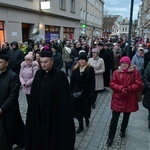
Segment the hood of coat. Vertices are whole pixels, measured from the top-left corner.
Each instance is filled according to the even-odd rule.
[[[128,69],[127,72],[133,72],[136,68],[136,66],[135,65],[131,65]],[[120,72],[124,72],[121,67],[120,65],[118,68],[119,73]]]
[[[32,61],[30,65],[26,65],[28,64],[24,61],[21,63],[21,67],[29,67],[33,66],[31,67],[38,66],[39,66],[37,61]]]
[[[11,46],[14,45],[17,47],[13,50],[17,50],[19,47],[18,42],[14,41],[10,44]]]

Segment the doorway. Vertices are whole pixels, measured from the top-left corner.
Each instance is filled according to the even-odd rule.
[[[0,21],[0,48],[2,48],[2,44],[4,43],[4,22]]]

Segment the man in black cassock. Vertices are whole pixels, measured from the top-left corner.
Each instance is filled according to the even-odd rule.
[[[41,65],[42,69],[38,70],[36,74],[32,85],[31,94],[30,100],[27,113],[26,126],[26,135],[25,146],[26,150],[73,150],[75,141],[75,128],[73,119],[71,95],[68,80],[64,72],[55,68],[53,65],[52,51],[42,51],[40,54]]]
[[[7,52],[0,52],[0,150],[12,150],[12,146],[15,144],[23,148],[24,146],[24,124],[21,118],[21,114],[20,114],[18,101],[19,91],[18,77],[17,76],[13,71],[8,69],[9,56],[5,53]]]

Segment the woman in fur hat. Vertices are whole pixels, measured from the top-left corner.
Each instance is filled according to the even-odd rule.
[[[78,135],[82,130],[83,132],[83,116],[85,119],[86,126],[89,126],[89,120],[91,113],[91,106],[92,100],[94,96],[95,86],[95,79],[94,68],[87,63],[87,56],[86,52],[81,52],[78,57],[79,61],[78,62],[74,67],[72,73],[70,84],[71,84],[71,89],[73,97],[74,111],[74,117],[78,119],[79,125],[79,127],[76,132]],[[79,97],[76,97],[74,96],[76,92],[81,93]]]

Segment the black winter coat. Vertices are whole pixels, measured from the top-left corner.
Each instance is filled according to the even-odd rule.
[[[150,49],[149,52],[144,54],[144,69],[145,69],[150,60]]]
[[[16,49],[12,49],[8,51],[9,59],[9,68],[13,70],[17,75],[19,75],[21,64],[24,59],[24,54],[22,50],[18,49],[18,43],[17,42],[14,42],[10,44],[12,45],[13,44],[16,45]]]
[[[74,107],[74,117],[77,118],[81,115],[82,116],[86,118],[90,118],[91,112],[91,104],[94,97],[95,85],[95,79],[94,68],[92,66],[88,66],[82,74],[80,74],[80,70],[79,67],[72,72],[71,81],[70,80],[71,88],[72,93],[75,92],[83,91],[82,96],[82,98],[78,100],[73,99]]]
[[[58,52],[56,52],[53,56],[55,69],[56,68],[60,70],[63,66],[63,63],[61,54]]]
[[[144,91],[143,104],[144,107],[150,110],[150,62],[149,62],[145,70],[143,78],[144,87]]]
[[[3,145],[2,140],[3,142],[5,141],[8,148],[10,148],[15,144],[16,144],[22,147],[24,146],[24,124],[21,118],[18,101],[19,91],[18,81],[17,76],[15,73],[10,70],[7,71],[0,74],[0,108],[1,108],[3,112],[0,116],[0,122],[3,134],[0,133],[0,150],[6,150],[5,148],[1,147]]]
[[[106,50],[102,49],[100,52],[99,57],[102,58],[103,58],[105,65],[105,71],[103,75],[104,79],[104,86],[109,87],[110,87],[110,83],[109,85],[110,81],[110,76],[111,62],[110,56],[108,52]]]
[[[72,106],[71,97],[70,87],[66,76],[65,73],[60,70],[56,69],[54,67],[47,73],[43,70],[38,70],[33,81],[32,88],[31,87],[30,101],[28,107],[26,123],[26,133],[25,146],[26,150],[73,150],[74,148],[75,136],[75,128],[73,118]]]

